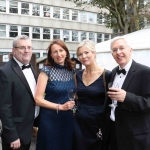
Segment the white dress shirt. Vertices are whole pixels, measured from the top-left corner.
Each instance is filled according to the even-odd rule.
[[[126,74],[125,75],[121,73],[122,74],[117,75],[119,74],[116,73],[113,83],[113,86],[111,87],[115,87],[116,84],[119,86],[115,88],[122,88],[122,86],[127,75],[132,63],[132,58],[124,68],[121,68],[119,65],[119,71],[121,69],[125,69],[126,70]],[[111,105],[114,107],[111,107],[111,111],[110,118],[112,121],[115,121],[115,110],[117,106],[117,101],[116,100],[112,100],[112,104],[116,104],[115,105]]]
[[[32,68],[27,68],[23,70],[22,71],[28,83],[30,88],[33,95],[34,97],[36,86],[36,81],[33,73],[31,69]],[[40,107],[39,106],[35,106],[35,119],[39,114]],[[20,67],[22,69],[23,64],[20,62],[14,57],[13,56],[14,59]]]

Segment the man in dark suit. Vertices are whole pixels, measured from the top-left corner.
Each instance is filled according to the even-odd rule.
[[[3,150],[19,149],[20,150],[29,150],[34,119],[38,114],[38,110],[35,111],[35,104],[34,99],[33,97],[36,85],[35,75],[31,66],[29,63],[32,55],[32,46],[31,41],[28,36],[24,35],[20,35],[22,36],[17,36],[13,41],[13,49],[12,47],[13,58],[3,66],[0,69],[0,118],[2,122],[2,130],[3,128],[2,137],[2,146]]]
[[[109,88],[108,95],[112,100],[111,108],[111,112],[110,117],[112,121],[113,121],[115,125],[114,130],[114,135],[112,135],[112,139],[116,135],[118,150],[150,150],[150,68],[141,64],[135,62],[131,57],[132,49],[126,39],[122,37],[115,37],[111,43],[111,48],[112,54],[115,60],[119,65],[119,66],[113,69],[112,73],[111,82],[113,82],[113,87]],[[115,150],[117,149],[112,149]]]

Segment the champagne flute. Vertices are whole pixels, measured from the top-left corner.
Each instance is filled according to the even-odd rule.
[[[119,88],[119,84],[115,82],[116,83],[111,82],[109,83],[108,84],[108,88],[112,87],[115,88]],[[116,100],[112,100],[112,104],[109,104],[110,107],[117,107],[117,101]]]
[[[68,96],[69,100],[74,101],[75,101],[75,93],[73,89],[69,89],[71,90],[68,90]],[[72,109],[73,110],[73,114],[75,114],[77,108],[76,107],[75,105]]]

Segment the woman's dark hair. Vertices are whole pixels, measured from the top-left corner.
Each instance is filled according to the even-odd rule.
[[[60,46],[65,50],[67,54],[65,59],[65,63],[64,63],[66,66],[67,70],[72,70],[74,68],[75,64],[72,60],[71,62],[69,51],[67,47],[63,41],[58,39],[56,39],[52,41],[51,42],[47,49],[48,52],[46,61],[44,65],[47,66],[54,67],[54,61],[52,57],[51,56],[51,47],[55,44],[59,45]]]

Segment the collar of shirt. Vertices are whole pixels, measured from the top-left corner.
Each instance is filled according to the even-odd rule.
[[[121,88],[125,79],[130,68],[132,63],[132,58],[124,68],[121,68],[119,65],[119,69],[125,69],[126,70],[126,74],[125,75],[123,74],[118,75],[116,72],[116,74],[113,82],[118,84],[119,86],[119,88]]]
[[[23,64],[19,61],[13,56],[14,59],[17,63],[22,70],[22,66],[25,64]],[[27,64],[24,66],[28,65],[30,64]]]
[[[124,68],[121,68],[119,65],[119,71],[121,69],[125,69],[126,71],[126,76],[130,68],[132,63],[132,59],[130,59],[130,60]]]

